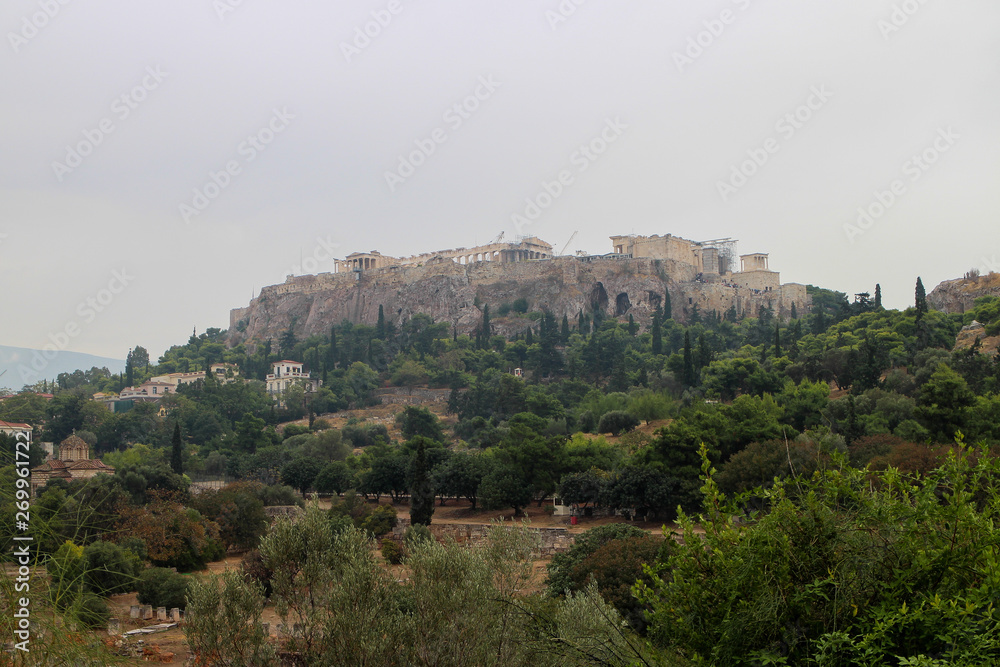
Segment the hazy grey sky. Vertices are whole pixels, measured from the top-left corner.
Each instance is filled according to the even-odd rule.
[[[0,344],[37,348],[53,341],[71,350],[121,358],[132,345],[144,345],[154,358],[193,330],[227,326],[229,308],[246,305],[254,291],[305,269],[333,270],[328,255],[375,249],[395,256],[486,242],[498,234],[537,234],[560,249],[578,231],[569,251],[609,252],[612,233],[671,233],[693,239],[738,237],[741,253],[765,251],[784,282],[811,283],[851,293],[882,287],[888,307],[907,306],[918,274],[929,288],[974,267],[1000,269],[997,215],[1000,204],[1000,5],[994,0],[848,0],[808,2],[786,0],[489,2],[380,0],[345,3],[251,0],[124,1],[8,0],[0,9],[0,262],[6,311]],[[858,222],[858,208],[870,209],[874,217]]]

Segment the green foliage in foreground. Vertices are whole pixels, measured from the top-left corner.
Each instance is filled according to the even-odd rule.
[[[308,665],[411,665],[422,664],[467,666],[645,665],[664,664],[643,641],[626,628],[622,617],[590,586],[559,601],[526,594],[538,548],[538,534],[523,525],[496,525],[477,549],[414,538],[407,544],[410,579],[400,583],[378,564],[369,534],[350,525],[335,532],[327,515],[313,506],[295,522],[280,519],[259,547],[264,565],[273,571],[271,599],[285,624],[298,623],[301,631],[286,647]],[[263,601],[263,589],[228,575],[220,586],[212,579],[193,584],[188,608],[196,621],[185,628],[189,641],[202,660],[236,655],[254,665],[270,651],[255,628]]]
[[[994,606],[1000,590],[1000,535],[995,528],[1000,515],[1000,461],[984,450],[972,451],[959,446],[939,468],[921,477],[904,475],[893,469],[877,473],[845,467],[815,473],[811,480],[778,481],[771,489],[753,491],[730,504],[716,486],[706,458],[705,513],[698,521],[706,533],[696,532],[696,519],[682,515],[684,541],[657,572],[651,585],[638,584],[634,590],[653,610],[648,619],[649,636],[657,645],[674,648],[697,663],[725,665],[795,664],[802,665],[980,665],[1000,662],[1000,610]],[[770,508],[743,526],[737,508],[750,506],[753,498]]]

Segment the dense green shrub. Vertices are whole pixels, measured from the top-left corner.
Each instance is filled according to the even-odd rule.
[[[137,587],[137,598],[139,603],[154,606],[152,607],[181,608],[186,607],[186,596],[190,580],[186,577],[166,568],[151,568],[146,570],[140,575]]]
[[[405,553],[402,547],[394,540],[390,538],[385,538],[381,540],[381,553],[386,562],[391,565],[398,565],[403,562]]]
[[[625,411],[612,411],[604,414],[600,419],[597,429],[598,433],[609,433],[614,436],[618,436],[622,432],[629,432],[635,429],[640,423],[639,418]]]

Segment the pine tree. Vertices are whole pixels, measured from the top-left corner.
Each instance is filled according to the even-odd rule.
[[[172,439],[171,464],[171,468],[173,472],[179,475],[183,474],[182,445],[179,423],[175,421],[175,426]]]
[[[663,305],[662,316],[662,320],[664,321],[672,319],[672,311],[671,300],[669,290],[665,290],[665,296]]]
[[[662,340],[661,323],[662,311],[658,305],[654,312],[651,329],[652,339],[651,350],[654,355],[658,355],[662,354]]]
[[[411,525],[419,524],[427,526],[431,524],[431,518],[434,512],[434,490],[429,476],[424,438],[419,436],[419,441],[416,454],[411,467],[410,510]]]
[[[386,326],[383,305],[379,305],[377,324],[376,327],[376,335],[375,337],[381,340],[385,340],[386,334]]]
[[[882,303],[882,295],[881,288],[880,284],[876,284],[874,300],[874,306],[876,310],[880,310],[883,308]]]
[[[687,330],[685,332],[683,354],[683,380],[686,386],[693,386],[695,383],[695,377],[691,345],[690,334]]]

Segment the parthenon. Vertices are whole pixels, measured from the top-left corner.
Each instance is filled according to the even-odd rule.
[[[395,257],[384,255],[377,251],[351,253],[344,259],[337,262],[336,272],[364,271],[395,266],[409,266],[421,264],[436,258],[450,259],[458,264],[467,265],[477,262],[488,262],[511,263],[552,258],[552,245],[536,237],[522,237],[513,242],[503,242],[495,241],[488,244],[469,248],[460,248],[426,253],[404,257]]]

